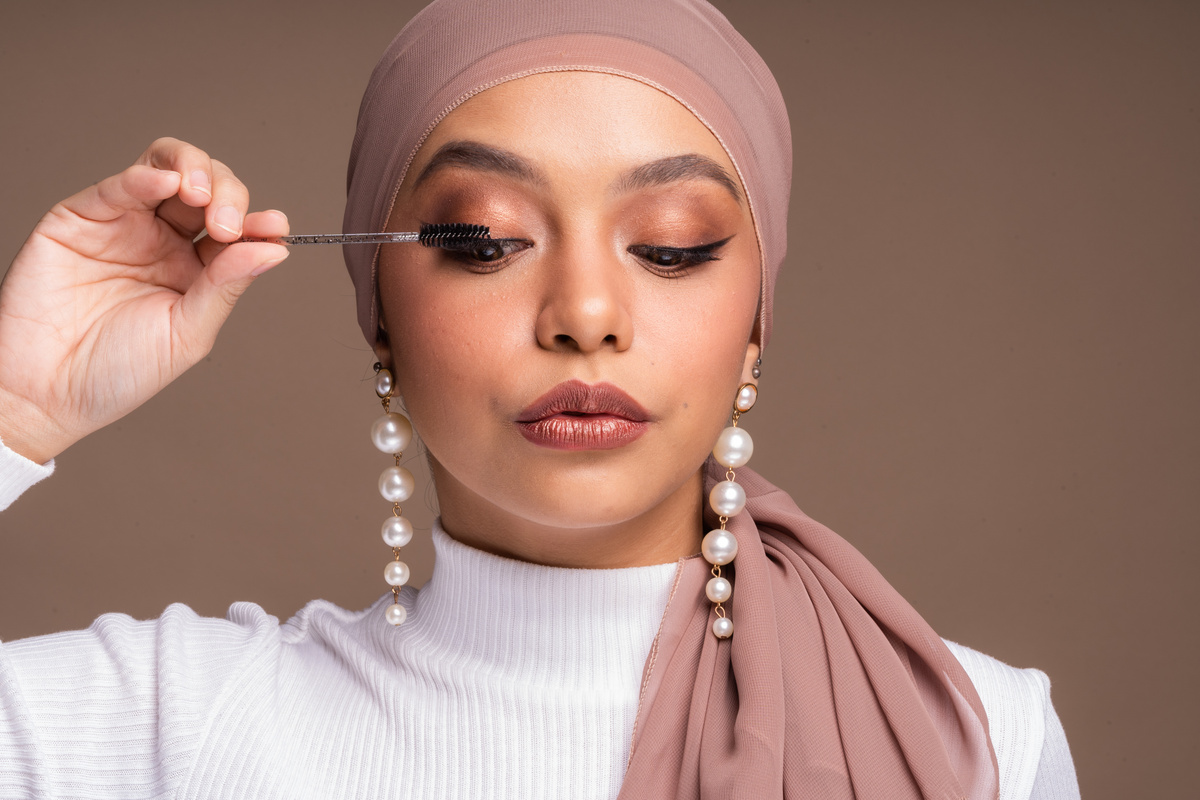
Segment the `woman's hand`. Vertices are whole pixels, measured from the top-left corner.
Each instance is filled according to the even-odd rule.
[[[37,462],[45,462],[79,439],[129,413],[210,352],[220,327],[254,277],[287,257],[287,247],[268,243],[227,244],[242,236],[273,237],[288,233],[287,218],[277,210],[247,214],[248,192],[227,166],[185,142],[167,138],[155,141],[133,166],[61,202],[41,220],[15,258],[0,288],[0,438],[12,449]],[[196,236],[207,229],[208,235],[194,242]]]

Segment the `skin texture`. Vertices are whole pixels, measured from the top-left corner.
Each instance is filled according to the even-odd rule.
[[[521,238],[532,244],[496,263],[478,264],[441,250],[385,244],[378,265],[383,324],[377,355],[393,372],[407,411],[429,452],[444,526],[454,538],[486,551],[541,564],[596,568],[662,564],[698,552],[702,533],[702,464],[729,417],[737,386],[748,381],[760,348],[751,340],[758,301],[760,258],[752,221],[735,169],[715,138],[685,107],[653,88],[621,76],[563,71],[526,77],[483,91],[450,113],[423,144],[397,194],[388,229],[413,230],[423,223],[466,222],[491,225],[491,236]],[[651,413],[647,432],[631,444],[609,450],[559,450],[536,445],[522,436],[515,422],[530,403],[567,379],[616,385]],[[712,259],[670,276],[659,272],[638,246],[689,248],[729,238]],[[476,143],[515,156],[505,164],[452,160],[425,172],[434,156],[457,143]],[[696,172],[647,176],[645,165],[676,156],[699,156],[720,166],[731,181]]]

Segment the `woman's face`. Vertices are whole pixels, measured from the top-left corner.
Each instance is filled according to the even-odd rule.
[[[747,381],[759,348],[751,341],[758,301],[760,259],[750,212],[736,172],[717,140],[687,109],[665,94],[634,80],[601,73],[563,72],[535,75],[501,84],[470,99],[442,120],[419,150],[398,195],[388,230],[415,230],[423,223],[469,222],[491,226],[491,237],[524,240],[503,250],[450,251],[406,245],[385,245],[380,257],[379,284],[387,342],[379,346],[380,359],[392,366],[403,401],[431,457],[444,527],[457,539],[486,550],[539,563],[593,567],[662,563],[697,552],[701,530],[702,463],[728,419],[738,384]]]

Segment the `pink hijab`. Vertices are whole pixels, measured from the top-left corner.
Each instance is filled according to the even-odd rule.
[[[726,605],[737,632],[725,641],[711,635],[711,605],[703,592],[710,566],[698,556],[682,560],[661,628],[647,662],[630,760],[620,800],[720,798],[920,798],[994,800],[999,794],[997,768],[982,704],[966,673],[930,626],[849,543],[802,513],[785,493],[744,467],[737,475],[749,498],[745,511],[728,525],[738,540],[734,599]],[[379,60],[363,99],[350,158],[344,231],[383,231],[396,194],[416,151],[439,121],[466,99],[499,83],[543,71],[584,70],[616,74],[654,86],[685,105],[716,136],[728,154],[747,193],[762,257],[759,332],[764,347],[770,335],[773,289],[785,252],[791,165],[790,128],[782,97],[766,64],[719,12],[702,0],[437,0],[412,19]],[[357,297],[359,322],[369,343],[378,333],[377,249],[358,246],[344,252]],[[710,462],[709,484],[719,479]]]

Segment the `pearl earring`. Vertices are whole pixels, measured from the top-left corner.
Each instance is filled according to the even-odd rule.
[[[722,575],[722,566],[731,563],[737,554],[737,540],[725,529],[729,518],[741,512],[746,504],[745,491],[735,481],[734,469],[746,465],[753,452],[753,441],[748,433],[737,427],[741,414],[751,409],[757,398],[757,387],[751,383],[744,383],[739,388],[735,399],[731,425],[722,431],[713,450],[714,459],[727,469],[725,480],[717,483],[710,492],[709,499],[710,505],[719,517],[719,527],[708,532],[702,542],[702,554],[712,566],[712,577],[706,585],[706,596],[714,603],[717,616],[713,624],[713,634],[719,638],[729,638],[733,632],[733,622],[726,615],[722,604],[730,599],[732,592],[732,583]]]
[[[411,422],[401,414],[390,411],[390,403],[394,388],[393,375],[377,361],[374,366],[376,374],[375,390],[382,403],[384,415],[376,420],[371,429],[371,439],[379,450],[394,457],[394,465],[385,469],[379,478],[379,490],[384,499],[392,503],[392,514],[382,525],[382,540],[393,549],[394,560],[388,563],[384,572],[385,581],[392,587],[393,603],[385,610],[385,620],[395,626],[403,624],[408,612],[399,603],[399,590],[410,578],[409,566],[400,559],[400,548],[411,541],[413,530],[411,522],[401,514],[401,504],[412,496],[415,484],[412,474],[400,465],[401,454],[412,438]]]

